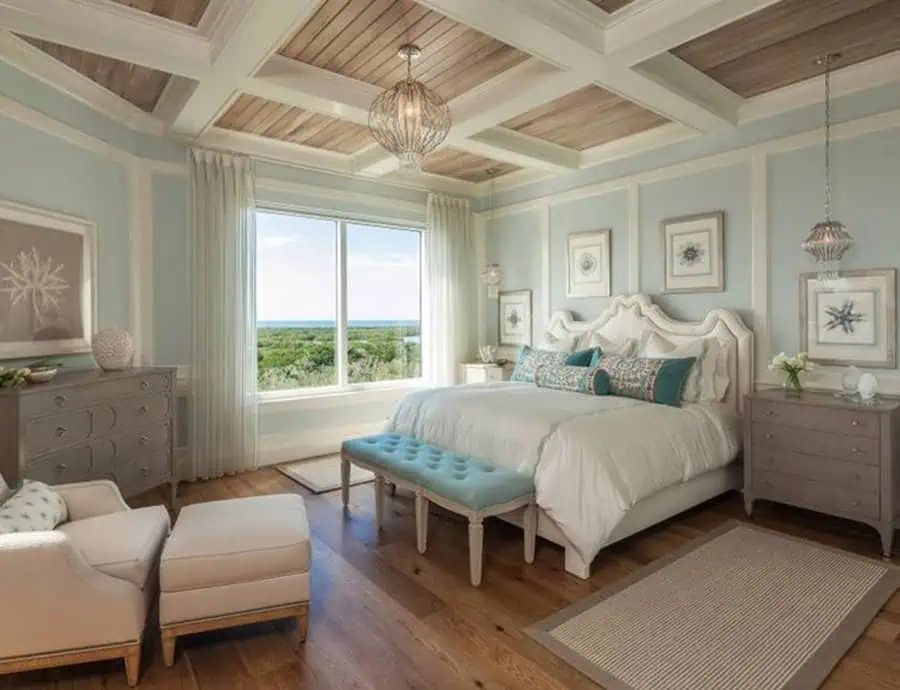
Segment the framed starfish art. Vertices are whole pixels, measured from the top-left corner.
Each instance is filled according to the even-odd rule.
[[[825,364],[895,368],[896,361],[896,269],[872,269],[866,270],[842,271],[838,279],[822,283],[814,273],[802,274],[800,287],[801,303],[801,349],[805,349],[812,360]]]
[[[724,212],[711,212],[663,220],[661,224],[661,233],[663,248],[663,291],[667,293],[702,292],[724,291],[724,249],[723,244]]]
[[[532,290],[527,290],[505,291],[499,291],[499,345],[504,346],[532,345]]]
[[[567,263],[566,267],[567,285],[567,298],[583,297],[606,297],[611,295],[610,264],[610,229],[605,229],[568,234],[567,239]]]
[[[93,224],[82,219],[8,202],[0,202],[0,358],[29,358],[52,355],[89,352],[95,308],[95,296],[93,288],[93,268],[95,264],[95,229]]]

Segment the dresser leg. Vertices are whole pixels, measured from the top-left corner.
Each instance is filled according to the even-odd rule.
[[[744,503],[745,511],[748,517],[752,517],[753,510],[754,504],[754,499],[750,496],[745,494],[744,499]]]
[[[883,560],[891,560],[893,551],[893,543],[895,530],[893,524],[880,526],[879,529],[883,550]]]

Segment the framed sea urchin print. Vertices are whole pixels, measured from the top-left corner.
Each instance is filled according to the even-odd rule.
[[[532,293],[530,289],[511,291],[499,291],[499,345],[504,346],[532,345]]]
[[[801,348],[805,349],[812,360],[824,364],[895,368],[896,364],[896,269],[873,269],[865,270],[842,271],[837,279],[821,283],[814,272],[801,275],[800,293]]]
[[[663,291],[667,293],[690,292],[715,292],[724,290],[724,251],[723,247],[724,219],[722,211],[662,220],[661,233],[663,245]]]
[[[567,236],[567,297],[605,297],[611,295],[610,268],[610,229],[574,233]]]

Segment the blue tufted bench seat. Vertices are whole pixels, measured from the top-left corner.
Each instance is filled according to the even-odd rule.
[[[376,527],[380,530],[383,517],[384,485],[385,479],[401,488],[414,490],[416,499],[417,548],[423,554],[427,546],[427,525],[429,502],[433,502],[453,512],[467,516],[469,520],[470,575],[472,584],[477,586],[481,583],[483,540],[483,519],[527,506],[525,521],[525,558],[528,563],[534,562],[537,516],[532,477],[509,469],[495,466],[482,460],[427,444],[408,436],[392,433],[382,433],[345,441],[342,445],[342,498],[345,511],[349,506],[350,462],[375,473],[376,509]]]

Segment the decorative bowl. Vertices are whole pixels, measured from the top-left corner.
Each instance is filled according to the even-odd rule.
[[[42,369],[32,369],[26,377],[27,383],[35,384],[46,383],[52,380],[58,373],[58,368],[44,368]]]

